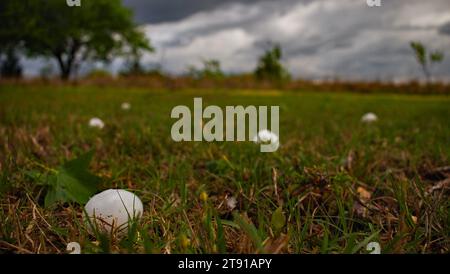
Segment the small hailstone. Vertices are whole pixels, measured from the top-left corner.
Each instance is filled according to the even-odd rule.
[[[278,136],[270,131],[266,129],[259,131],[257,135],[253,138],[253,142],[258,143],[268,143],[266,142],[274,143],[278,143]]]
[[[370,123],[374,122],[378,120],[378,118],[375,114],[370,112],[371,113],[366,113],[366,114],[362,116],[361,121],[364,123]]]
[[[233,197],[228,197],[226,200],[226,204],[229,209],[232,210],[236,207],[237,203],[237,199],[236,198],[232,196]]]
[[[130,103],[126,102],[123,102],[121,105],[121,109],[124,110],[129,110],[131,107]]]
[[[259,131],[257,135],[253,138],[253,142],[257,143],[268,144],[270,148],[270,151],[276,151],[278,148],[280,144],[279,141],[279,137],[274,133],[266,129]]]
[[[91,222],[86,222],[90,229],[92,229],[91,225],[97,228],[101,232],[109,234],[119,232],[119,234],[128,231],[128,222],[140,218],[143,212],[143,205],[140,199],[134,194],[128,191],[120,189],[108,189],[92,197],[85,206],[85,210]]]
[[[95,117],[91,119],[90,118],[89,125],[90,127],[102,129],[104,126],[104,122],[100,119]]]
[[[79,243],[77,242],[69,242],[67,245],[67,246],[66,250],[69,251],[69,254],[81,254],[81,247]]]

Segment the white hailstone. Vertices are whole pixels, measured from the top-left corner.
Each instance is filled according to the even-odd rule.
[[[253,137],[253,142],[258,143],[278,143],[278,136],[274,133],[266,129],[259,131],[257,135]]]
[[[69,254],[81,254],[81,247],[79,243],[77,242],[69,242],[67,245],[67,246],[66,250],[69,251]]]
[[[143,212],[143,205],[140,199],[134,194],[128,191],[120,189],[108,189],[92,197],[85,206],[86,213],[89,217],[90,221],[86,222],[90,231],[92,231],[92,226],[101,232],[110,234],[114,233],[115,234],[122,235],[128,231],[128,225],[130,221],[139,219]]]
[[[90,118],[89,125],[90,127],[102,129],[104,126],[104,122],[100,119],[95,117],[91,119]]]
[[[232,210],[237,206],[237,199],[235,197],[231,196],[226,199],[226,204],[229,209]]]
[[[124,110],[129,110],[131,107],[130,103],[126,102],[123,102],[121,105],[121,109]]]
[[[272,151],[273,151],[277,150],[280,144],[279,143],[279,137],[274,133],[266,129],[259,131],[257,135],[253,138],[253,142],[258,143],[268,144],[270,146],[271,150]]]
[[[366,113],[366,114],[362,116],[361,121],[364,123],[371,123],[377,121],[378,119],[377,115],[374,115],[376,114],[369,112],[371,113]]]

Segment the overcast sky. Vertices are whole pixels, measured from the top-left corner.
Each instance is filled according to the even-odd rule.
[[[414,59],[408,43],[412,40],[422,41],[431,49],[443,50],[447,58],[434,68],[434,74],[441,79],[450,80],[450,0],[381,0],[382,7],[369,7],[364,0],[173,0],[123,0],[124,4],[134,10],[136,20],[142,27],[156,49],[156,53],[143,57],[143,63],[149,65],[161,64],[163,70],[172,73],[184,73],[189,65],[200,65],[204,59],[216,59],[220,61],[224,70],[229,73],[251,71],[256,65],[257,59],[271,43],[279,43],[284,51],[283,62],[295,77],[314,78],[320,79],[334,77],[357,80],[361,79],[374,80],[378,79],[391,80],[411,79],[420,76],[421,71]],[[108,66],[113,70],[120,68],[120,60]]]

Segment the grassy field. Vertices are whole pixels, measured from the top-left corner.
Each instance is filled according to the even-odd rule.
[[[450,183],[450,97],[379,94],[366,95],[346,93],[333,93],[258,91],[151,91],[143,89],[78,87],[31,87],[1,86],[0,94],[0,253],[66,253],[67,242],[80,242],[83,253],[113,252],[124,253],[249,253],[367,253],[366,244],[373,241],[380,242],[382,253],[448,253],[450,249]],[[109,188],[125,188],[135,192],[144,202],[144,215],[136,229],[123,239],[96,238],[88,233],[82,219],[82,206],[72,202],[44,207],[45,187],[36,178],[36,173],[45,176],[69,159],[75,158],[90,150],[95,152],[89,169],[103,179],[98,191]],[[175,143],[169,135],[174,120],[170,118],[171,109],[178,104],[193,107],[193,97],[202,96],[204,105],[280,105],[280,149],[274,153],[260,153],[259,146],[249,142],[228,142],[218,143],[196,142]],[[367,112],[375,112],[380,120],[370,125],[360,123],[361,116]],[[106,124],[102,130],[88,128],[88,120],[95,116],[101,118]],[[123,101],[131,102],[131,110],[125,111],[119,107]],[[236,208],[229,207],[231,196],[237,200]]]

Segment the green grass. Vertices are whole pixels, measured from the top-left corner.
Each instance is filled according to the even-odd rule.
[[[27,87],[1,86],[0,91],[0,252],[37,253],[65,253],[66,243],[74,241],[79,242],[84,253],[110,252],[129,253],[141,252],[154,253],[246,253],[250,252],[287,253],[368,253],[365,248],[368,242],[379,241],[383,253],[448,253],[450,248],[449,178],[450,138],[450,98],[446,96],[369,95],[338,93],[243,91],[151,91],[143,89],[76,87]],[[95,152],[90,170],[103,178],[100,190],[110,188],[125,188],[135,192],[144,202],[144,216],[124,240],[90,236],[82,219],[82,206],[75,204],[62,204],[48,208],[44,207],[45,188],[30,173],[45,173],[91,149]],[[259,146],[249,142],[228,142],[218,143],[196,142],[174,143],[169,135],[174,120],[170,118],[171,109],[178,104],[193,107],[193,97],[203,97],[203,105],[280,105],[280,149],[275,153],[259,153]],[[380,120],[372,125],[363,125],[359,120],[365,112],[375,112]],[[103,130],[88,128],[88,120],[96,115],[107,124]],[[226,205],[226,198],[232,196],[237,198],[237,207],[232,211]],[[131,102],[132,110],[124,111],[119,107],[123,101]]]

